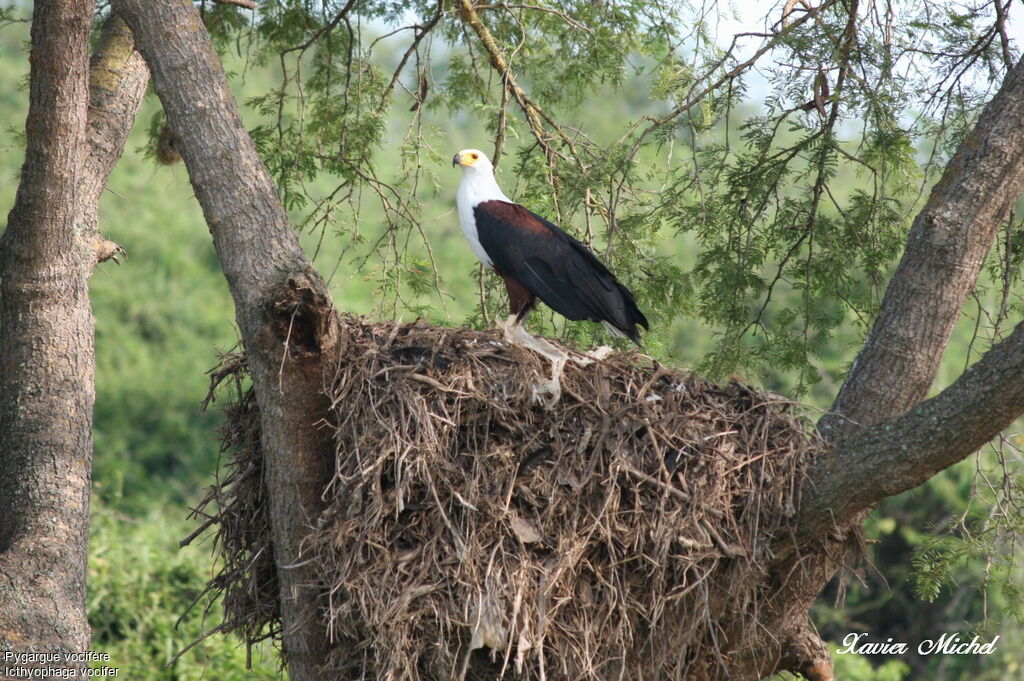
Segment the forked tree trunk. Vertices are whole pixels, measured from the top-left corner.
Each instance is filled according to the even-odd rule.
[[[1024,326],[1020,326],[936,398],[920,403],[928,391],[968,294],[973,290],[997,232],[1024,186],[1024,59],[1008,73],[999,92],[985,108],[973,130],[961,144],[911,228],[906,249],[886,291],[879,314],[830,411],[818,423],[819,434],[834,447],[818,463],[804,485],[796,537],[779,542],[777,550],[780,594],[774,632],[785,632],[778,668],[831,678],[829,654],[803,615],[837,570],[858,560],[857,534],[867,511],[884,499],[924,483],[935,474],[970,455],[1024,413]]]
[[[32,24],[31,74],[26,156],[18,192],[0,247],[2,320],[0,324],[0,621],[0,651],[78,653],[89,648],[90,634],[84,606],[92,451],[92,409],[94,398],[94,322],[88,297],[88,278],[95,264],[117,250],[115,245],[98,236],[98,199],[138,110],[148,74],[133,46],[131,35],[111,22],[103,33],[90,70],[88,52],[93,0],[37,2]]]
[[[929,390],[954,327],[975,284],[998,231],[1024,187],[1024,83],[1024,60],[1009,71],[997,95],[988,103],[970,134],[963,140],[912,226],[901,261],[888,285],[878,316],[829,413],[817,425],[824,438],[834,442],[859,428],[902,414],[921,401]]]

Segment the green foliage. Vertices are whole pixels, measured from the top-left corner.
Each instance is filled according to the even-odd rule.
[[[124,511],[137,512],[157,498],[180,501],[194,498],[215,468],[217,447],[211,435],[219,420],[218,414],[199,411],[208,383],[204,373],[216,363],[217,353],[231,350],[237,340],[230,297],[213,248],[182,166],[162,167],[129,153],[115,169],[100,205],[105,235],[123,246],[129,255],[122,265],[103,264],[92,278],[91,290],[97,324],[96,347],[97,352],[94,474],[99,495],[107,501],[116,498]],[[142,148],[145,132],[141,124],[128,141],[128,149]],[[142,120],[149,119],[157,101],[147,101]]]
[[[755,61],[739,62],[740,44],[724,49],[713,30],[714,15],[682,4],[569,2],[554,8],[484,4],[476,11],[501,54],[490,55],[458,7],[424,1],[412,4],[274,1],[262,2],[254,24],[241,30],[214,11],[207,19],[225,52],[245,35],[244,72],[253,64],[276,70],[274,81],[248,100],[257,117],[252,131],[289,207],[305,229],[342,236],[349,245],[338,264],[375,283],[376,312],[446,319],[477,290],[438,248],[433,216],[445,214],[457,176],[438,167],[463,144],[502,150],[501,181],[525,203],[583,237],[638,294],[655,325],[645,347],[651,354],[681,358],[715,379],[740,371],[796,395],[824,401],[872,318],[923,192],[1009,62],[996,39],[998,26],[991,8],[949,12],[940,22],[926,3],[907,2],[886,10],[885,22],[871,20],[871,7],[827,2],[812,19],[797,11],[763,40],[763,68],[772,89],[763,106],[751,102],[748,73]],[[563,323],[536,313],[535,327],[581,344],[609,342],[600,326]],[[498,55],[543,113],[540,128],[530,122],[493,62]],[[503,290],[486,280],[476,311],[462,318],[480,325],[502,314]],[[1014,281],[1021,262],[1010,247],[991,276]],[[675,344],[672,339],[692,336],[702,327],[715,335],[715,343]],[[430,263],[433,278],[409,263]],[[922,158],[917,148],[927,139],[931,155]]]
[[[899,681],[912,678],[909,666],[903,661],[899,659],[890,659],[875,667],[864,656],[852,654],[834,655],[834,674],[837,679],[844,679],[848,681]]]
[[[976,679],[991,681],[1014,677],[1005,670],[1020,667],[1016,661],[1022,648],[1020,586],[1024,574],[1015,558],[1015,545],[1021,531],[1021,493],[1019,475],[1003,473],[1006,458],[1018,443],[1007,440],[982,451],[975,461],[966,461],[938,475],[922,487],[885,501],[867,524],[869,567],[847,585],[841,613],[830,607],[838,592],[829,592],[815,610],[815,621],[827,636],[838,641],[851,632],[868,632],[873,641],[906,641],[913,652],[920,641],[958,632],[968,640],[977,633],[988,640],[997,635],[1001,636],[992,656],[924,656],[913,653],[899,658],[909,664],[913,678]],[[877,664],[890,658],[879,655],[873,661]]]
[[[954,566],[961,562],[970,555],[966,542],[956,540],[950,536],[933,536],[928,538],[915,553],[912,564],[914,569],[913,578],[914,591],[922,599],[928,602],[933,602],[937,599],[944,587],[951,587],[955,585],[952,576]]]
[[[93,665],[117,668],[119,678],[159,681],[199,681],[203,679],[277,679],[277,653],[265,647],[256,648],[248,661],[244,643],[219,635],[207,638],[176,658],[179,652],[221,621],[219,603],[206,612],[202,606],[188,610],[202,592],[214,569],[208,547],[192,546],[179,550],[177,538],[192,532],[192,522],[186,522],[182,513],[153,506],[145,516],[129,518],[101,504],[94,507],[91,526],[87,611],[93,634],[92,649],[109,655],[109,660]]]
[[[959,474],[961,484],[944,500],[956,513],[943,517],[937,533],[913,538],[912,581],[915,594],[924,601],[933,602],[943,594],[957,589],[961,583],[974,583],[981,594],[991,589],[984,606],[999,614],[982,624],[986,627],[1024,623],[1024,602],[1018,585],[1021,572],[1014,551],[1018,539],[1024,532],[1024,479],[1006,470],[1005,453],[1019,451],[1012,441],[1004,439],[980,453],[972,471],[966,467]],[[988,618],[988,612],[975,615]]]

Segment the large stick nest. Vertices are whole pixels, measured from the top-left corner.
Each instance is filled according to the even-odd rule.
[[[326,505],[304,547],[303,560],[315,563],[323,596],[320,613],[335,644],[331,659],[336,679],[406,680],[514,677],[545,679],[680,679],[701,675],[755,626],[767,595],[765,573],[772,543],[790,531],[800,482],[814,448],[807,424],[786,400],[734,383],[721,387],[630,353],[617,354],[589,367],[567,366],[561,401],[550,411],[532,402],[532,387],[547,374],[548,364],[529,351],[507,346],[493,333],[343,319],[345,350],[331,389],[336,473],[325,493]],[[225,620],[219,629],[236,631],[249,641],[279,634],[278,597],[262,468],[255,400],[240,388],[245,363],[234,357],[214,374],[215,384],[232,375],[240,387],[221,435],[230,459],[201,511],[214,524],[222,568],[209,587],[224,596]]]

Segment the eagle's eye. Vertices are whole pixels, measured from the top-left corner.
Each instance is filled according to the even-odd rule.
[[[471,157],[474,161],[477,160],[478,160],[479,156],[478,154],[474,153],[470,155],[472,156]]]

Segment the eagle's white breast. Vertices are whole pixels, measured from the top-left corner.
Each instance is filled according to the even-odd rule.
[[[463,175],[456,195],[457,207],[461,228],[467,239],[473,252],[486,267],[493,269],[493,263],[480,242],[473,208],[482,202],[496,200],[512,202],[502,191],[496,182],[490,162],[481,154],[481,160],[472,166],[463,166]]]

